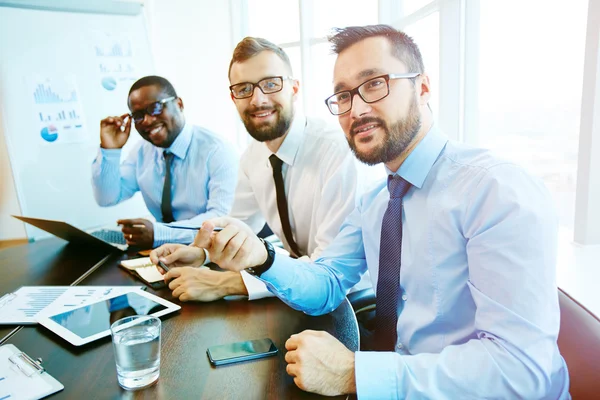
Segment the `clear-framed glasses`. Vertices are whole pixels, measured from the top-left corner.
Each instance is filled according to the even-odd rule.
[[[261,90],[263,94],[270,94],[278,92],[283,89],[283,80],[291,80],[295,78],[287,76],[275,76],[273,77],[267,77],[255,83],[249,82],[244,82],[229,86],[229,88],[234,98],[241,99],[252,97],[254,92],[254,88],[257,87]]]
[[[153,103],[149,105],[143,109],[131,113],[131,117],[135,123],[139,123],[143,121],[146,114],[152,116],[156,116],[161,114],[165,106],[165,104],[176,99],[178,97],[172,96]]]
[[[406,73],[404,74],[386,74],[369,79],[353,89],[340,91],[327,98],[325,102],[330,112],[334,115],[340,115],[346,113],[351,110],[354,96],[358,94],[365,103],[374,103],[384,98],[389,95],[389,81],[393,79],[413,79],[419,76],[421,73]]]

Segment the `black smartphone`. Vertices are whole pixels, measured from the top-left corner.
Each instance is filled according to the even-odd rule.
[[[278,349],[269,337],[264,339],[252,340],[247,341],[214,346],[207,348],[207,355],[212,365],[216,366],[269,357],[277,354]]]

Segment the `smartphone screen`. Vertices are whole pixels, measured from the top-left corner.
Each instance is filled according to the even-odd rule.
[[[278,350],[271,339],[265,338],[266,339],[252,340],[209,347],[207,350],[207,354],[211,363],[214,365],[220,365],[238,362],[267,357],[277,354]]]

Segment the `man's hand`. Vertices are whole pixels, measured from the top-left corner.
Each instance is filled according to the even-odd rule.
[[[221,268],[236,272],[263,264],[267,259],[268,255],[265,246],[249,227],[237,219],[226,217],[212,219],[205,221],[195,238],[194,242],[194,246],[204,248],[208,250],[211,261],[219,265]],[[214,227],[222,227],[223,230],[219,232],[213,232]]]
[[[205,267],[197,268],[187,267],[171,269],[164,277],[166,282],[170,280],[169,287],[173,292],[173,296],[181,301],[200,301],[207,302],[217,300],[229,295],[247,295],[248,293],[240,274],[235,272],[217,272]]]
[[[294,378],[295,384],[302,390],[328,396],[333,396],[343,394],[356,393],[355,372],[355,355],[340,342],[328,333],[323,331],[306,330],[298,334],[293,335],[286,341],[285,346],[288,351],[284,357],[288,364],[286,368],[287,373]]]
[[[122,148],[129,138],[131,127],[131,118],[128,113],[120,116],[108,117],[100,121],[100,133],[101,147],[107,149],[115,149]]]
[[[203,265],[205,260],[205,254],[203,249],[193,246],[194,245],[189,246],[181,244],[165,244],[153,250],[152,251],[149,256],[152,263],[158,265],[159,260],[165,264],[169,269],[190,266],[195,267]],[[159,271],[163,274],[167,272],[158,266]]]
[[[122,231],[128,245],[139,247],[143,249],[148,249],[152,248],[154,241],[153,225],[151,221],[144,219],[122,219],[117,221],[117,225],[122,225]]]

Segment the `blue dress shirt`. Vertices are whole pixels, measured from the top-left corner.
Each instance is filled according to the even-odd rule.
[[[177,225],[199,226],[204,220],[229,214],[232,205],[237,180],[238,160],[236,152],[217,135],[203,128],[186,124],[168,150],[157,147],[143,140],[138,142],[121,165],[121,149],[100,149],[98,155],[92,164],[92,176],[95,199],[100,206],[113,206],[132,197],[136,192],[140,191],[147,207],[156,220],[154,224],[154,247],[166,243],[193,243],[196,231],[167,228],[162,222],[161,204],[165,173],[165,163],[163,152],[167,150],[175,155],[172,161],[172,202],[173,214]]]
[[[397,339],[395,352],[356,352],[355,374],[359,399],[419,399],[546,398],[559,399],[568,398],[569,379],[566,365],[558,350],[559,310],[555,276],[557,229],[557,220],[549,194],[543,184],[513,164],[499,160],[486,151],[450,141],[434,126],[401,165],[397,173],[413,185],[404,198],[400,284],[402,296],[398,306]],[[347,218],[338,235],[315,263],[310,265],[277,255],[273,266],[261,276],[269,289],[294,308],[316,315],[330,312],[338,306],[347,292],[368,268],[375,289],[377,281],[381,232],[382,219],[390,197],[385,181],[364,195],[353,213]]]

